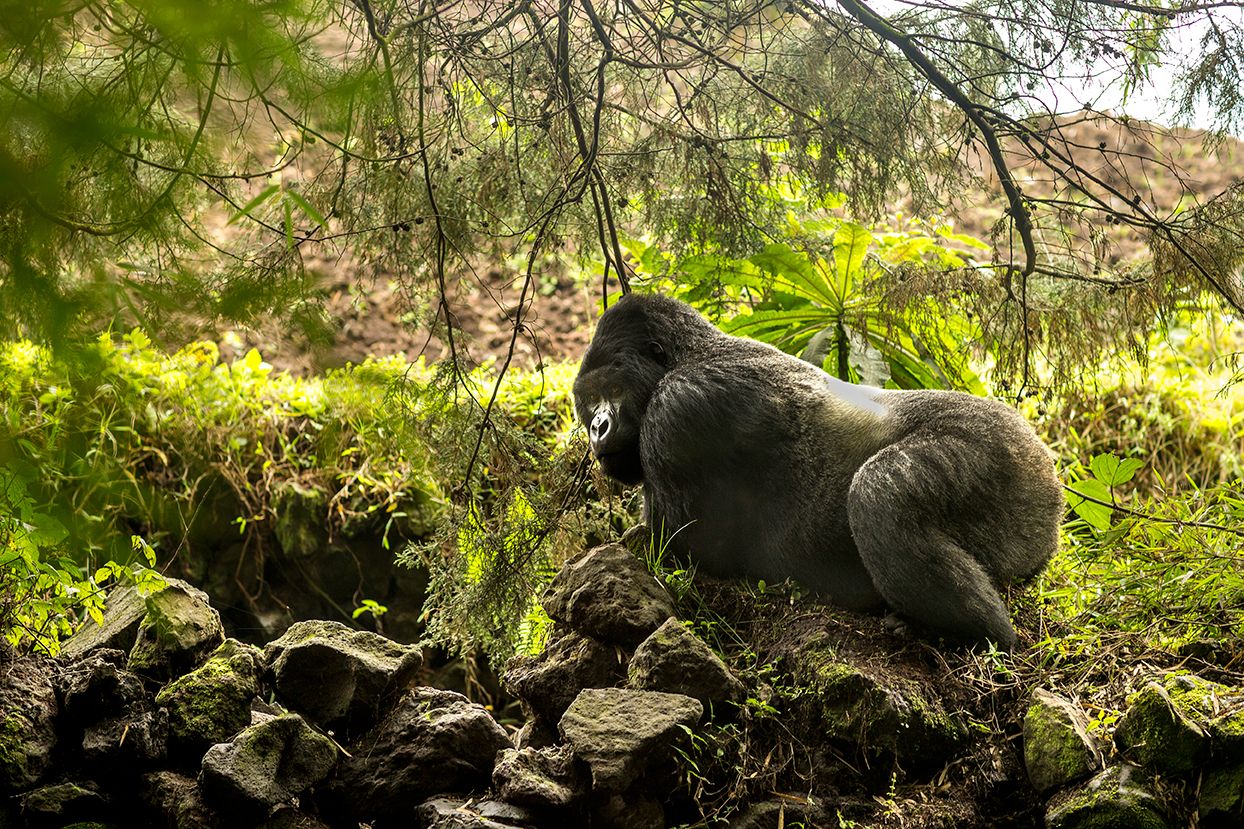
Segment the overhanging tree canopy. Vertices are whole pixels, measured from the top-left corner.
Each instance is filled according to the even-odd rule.
[[[921,214],[953,207],[982,172],[1000,182],[1007,208],[994,233],[993,266],[972,280],[928,279],[905,293],[974,305],[1005,366],[1025,371],[1038,349],[1126,343],[1164,311],[1207,290],[1236,311],[1244,310],[1240,271],[1244,210],[1239,182],[1207,200],[1159,206],[1124,162],[1144,144],[1147,127],[1123,123],[1129,140],[1094,147],[1091,165],[1065,129],[1071,121],[1106,113],[1050,113],[1037,97],[1042,85],[1088,68],[1136,89],[1181,28],[1198,26],[1201,49],[1179,68],[1173,93],[1185,114],[1206,103],[1224,132],[1244,125],[1238,58],[1244,51],[1244,3],[1000,0],[989,2],[659,2],[655,0],[528,2],[332,2],[328,0],[85,2],[36,1],[11,9],[0,22],[4,66],[0,81],[0,306],[8,333],[56,333],[88,311],[173,309],[238,318],[275,310],[315,320],[301,261],[310,249],[348,250],[369,268],[395,276],[425,298],[454,345],[448,285],[471,274],[485,255],[525,251],[529,278],[539,255],[572,239],[580,251],[597,249],[605,280],[629,276],[622,238],[643,235],[675,249],[749,251],[772,237],[791,209],[814,211],[844,191],[853,215],[876,218],[900,194]],[[1119,267],[1106,250],[1121,230],[1144,235],[1154,255]],[[1179,176],[1178,159],[1156,157],[1146,170]]]

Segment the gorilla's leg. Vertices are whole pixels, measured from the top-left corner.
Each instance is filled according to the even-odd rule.
[[[954,521],[967,520],[979,505],[953,503],[967,488],[962,480],[949,481],[950,473],[964,475],[964,466],[946,465],[955,451],[945,443],[927,444],[912,440],[887,447],[864,464],[855,474],[847,501],[852,534],[862,560],[889,607],[908,619],[952,639],[977,643],[987,639],[1006,649],[1012,649],[1016,638],[1005,605],[985,569],[952,535]]]

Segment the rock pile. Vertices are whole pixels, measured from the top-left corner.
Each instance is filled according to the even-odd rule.
[[[666,824],[661,800],[673,787],[677,751],[708,710],[743,700],[744,688],[717,656],[674,617],[674,604],[664,589],[624,546],[615,544],[589,550],[568,562],[546,591],[542,604],[557,628],[541,655],[512,659],[502,679],[509,690],[522,701],[529,721],[517,738],[517,747],[501,753],[492,777],[498,798],[524,806],[549,820],[571,821],[546,825],[584,825],[658,829]]]
[[[334,622],[300,622],[263,650],[224,637],[220,619],[199,590],[173,579],[166,588],[146,598],[125,587],[111,598],[103,626],[89,626],[67,641],[60,660],[11,659],[0,666],[0,826],[150,826],[201,829],[223,825],[314,828],[398,818],[407,826],[417,806],[436,793],[487,789],[497,753],[512,744],[487,710],[451,692],[410,687],[422,661],[418,650]]]
[[[67,642],[59,660],[20,658],[0,650],[0,829],[118,829],[122,827],[320,829],[368,826],[378,829],[655,829],[698,819],[691,790],[716,761],[736,775],[728,827],[867,825],[898,808],[896,786],[923,784],[907,825],[989,826],[988,798],[1017,800],[1021,813],[1056,829],[1118,826],[1163,829],[1192,822],[1206,828],[1244,826],[1244,691],[1186,675],[1160,676],[1134,694],[1109,746],[1095,737],[1080,707],[1047,691],[1037,691],[1024,719],[1023,758],[1003,733],[972,739],[968,711],[938,674],[882,636],[861,650],[859,628],[827,629],[823,617],[808,611],[780,626],[747,687],[676,615],[669,595],[622,545],[604,545],[571,559],[542,598],[555,630],[542,654],[513,658],[502,676],[507,689],[520,700],[528,721],[512,737],[486,709],[453,692],[416,685],[422,661],[418,649],[330,621],[299,622],[262,649],[227,638],[204,593],[176,580],[151,597],[122,588],[110,599],[103,626],[89,625]],[[739,744],[732,749],[712,740],[732,733]],[[765,777],[771,758],[787,770]]]
[[[1244,826],[1244,691],[1190,675],[1173,673],[1153,679],[1129,698],[1127,710],[1115,729],[1112,748],[1090,735],[1084,713],[1069,701],[1038,689],[1024,719],[1025,764],[1033,787],[1049,797],[1045,818],[1048,829],[1084,829],[1106,826],[1158,829],[1186,825],[1195,810],[1197,826],[1208,829]],[[1175,788],[1193,794],[1192,808],[1180,808],[1180,798],[1170,795]]]
[[[331,826],[536,827],[583,821],[602,827],[665,826],[660,797],[674,783],[679,749],[710,707],[741,699],[743,687],[706,646],[672,617],[672,604],[662,588],[624,548],[608,545],[575,558],[555,581],[545,600],[559,631],[542,656],[515,660],[506,678],[533,715],[517,746],[487,710],[456,693],[413,685],[422,660],[417,649],[333,622],[299,622],[262,650],[225,637],[219,617],[202,592],[176,579],[151,597],[122,588],[111,598],[103,626],[87,626],[67,642],[60,660],[10,659],[0,666],[0,826],[153,826],[198,829],[228,825],[313,828]]]

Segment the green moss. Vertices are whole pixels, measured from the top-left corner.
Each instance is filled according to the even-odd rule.
[[[1239,694],[1228,686],[1213,682],[1191,674],[1168,673],[1162,677],[1161,683],[1172,703],[1179,712],[1202,726],[1215,712],[1214,699]]]
[[[202,745],[226,740],[250,722],[250,702],[256,693],[260,666],[258,651],[233,640],[226,640],[205,663],[192,672],[169,683],[157,694],[156,703],[168,708],[170,729],[174,738],[184,743]]]
[[[1079,829],[1167,829],[1167,825],[1163,819],[1152,811],[1142,806],[1103,802],[1097,798],[1091,798],[1070,808],[1075,817],[1068,817],[1065,822],[1055,824],[1050,822],[1051,826]]]
[[[18,712],[11,712],[0,721],[0,779],[15,780],[25,779],[28,769],[28,762],[23,737],[30,725]]]
[[[1189,674],[1169,673],[1162,677],[1161,683],[1176,710],[1201,729],[1208,731],[1211,739],[1224,746],[1239,746],[1244,743],[1244,710],[1239,710],[1239,703],[1244,700],[1244,690]],[[1219,715],[1225,709],[1232,713]]]
[[[1237,711],[1215,719],[1210,722],[1211,733],[1214,738],[1235,741],[1244,739],[1244,711]]]
[[[1234,816],[1239,817],[1244,811],[1244,763],[1238,763],[1234,765],[1207,771],[1203,779],[1198,805],[1200,814],[1203,820],[1208,817]]]
[[[810,691],[817,704],[817,714],[830,738],[848,742],[871,754],[884,752],[907,758],[936,759],[953,749],[967,733],[963,725],[928,697],[918,683],[899,677],[871,674],[842,661],[829,648],[811,649],[805,654]]]
[[[1186,705],[1182,708],[1174,703],[1163,686],[1152,682],[1129,699],[1129,707],[1115,734],[1115,742],[1125,755],[1144,766],[1174,775],[1187,774],[1197,768],[1209,745],[1208,736],[1203,728],[1185,714]]]
[[[329,496],[325,490],[319,487],[304,487],[295,481],[274,488],[275,533],[281,548],[288,557],[312,557],[324,548],[327,537],[327,529]]]
[[[1045,824],[1051,829],[1167,829],[1167,823],[1153,807],[1157,801],[1151,793],[1132,780],[1134,767],[1113,767],[1103,772],[1049,810]]]
[[[1023,725],[1024,752],[1025,764],[1030,780],[1038,791],[1045,792],[1059,787],[1090,774],[1096,765],[1093,750],[1089,743],[1090,738],[1082,728],[1078,728],[1068,704],[1056,697],[1038,692],[1036,700],[1026,713]]]

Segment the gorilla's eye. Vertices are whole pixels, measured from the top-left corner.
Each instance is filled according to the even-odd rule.
[[[647,344],[652,357],[663,364],[665,363],[666,354],[664,349],[659,342],[652,341]]]

